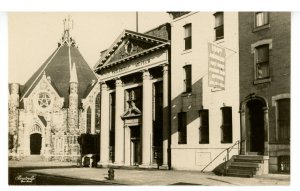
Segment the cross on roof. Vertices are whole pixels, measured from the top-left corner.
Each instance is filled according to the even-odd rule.
[[[68,45],[75,44],[74,38],[73,40],[70,33],[71,28],[72,30],[73,28],[73,21],[70,16],[70,14],[67,19],[66,17],[63,21],[64,29],[64,31],[62,35],[61,44],[67,43]]]

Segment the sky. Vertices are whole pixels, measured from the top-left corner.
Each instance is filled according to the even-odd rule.
[[[95,12],[83,13],[79,12],[73,13],[52,13],[48,12],[32,13],[8,13],[8,20],[8,82],[24,84],[31,76],[45,61],[55,50],[63,32],[63,19],[70,16],[73,21],[73,29],[71,34],[75,40],[81,53],[89,65],[93,67],[100,57],[100,51],[107,49],[122,32],[125,29],[136,31],[136,12]],[[139,32],[144,32],[170,21],[169,15],[165,12],[138,12],[138,28]]]

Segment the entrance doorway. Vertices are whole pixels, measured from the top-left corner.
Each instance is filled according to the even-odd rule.
[[[141,163],[141,152],[140,133],[140,125],[136,125],[138,126],[131,126],[130,129],[131,147],[131,165],[136,166],[140,165]]]
[[[264,152],[264,118],[263,103],[259,100],[254,99],[247,102],[247,118],[248,118],[246,122],[247,123],[246,128],[247,135],[246,140],[246,152],[250,153],[252,152],[258,154],[263,154]]]
[[[30,151],[31,155],[40,155],[41,145],[42,139],[41,134],[37,133],[33,133],[35,134],[31,134],[30,137]]]

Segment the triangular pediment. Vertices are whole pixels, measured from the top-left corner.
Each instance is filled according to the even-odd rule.
[[[146,51],[160,46],[164,44],[169,44],[168,40],[149,35],[144,34],[131,31],[125,30],[115,41],[111,46],[105,53],[99,62],[97,67],[108,65],[115,62],[119,60],[122,60],[126,58],[132,57],[133,55],[137,55],[141,53],[145,53]]]
[[[115,51],[115,52],[107,62],[108,64],[114,62],[118,60],[125,59],[123,58],[129,57],[135,54],[137,54],[146,50],[154,47],[156,44],[149,42],[142,41],[138,39],[135,39],[130,37],[126,39],[119,48],[119,49]]]

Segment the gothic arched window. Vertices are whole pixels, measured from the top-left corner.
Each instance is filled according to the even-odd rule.
[[[89,134],[91,133],[91,109],[92,108],[88,107],[87,112],[87,120],[86,129],[86,133]]]
[[[95,107],[95,127],[96,131],[100,131],[100,116],[101,118],[100,109],[100,101],[101,101],[100,97],[100,93],[99,93],[96,98]]]

